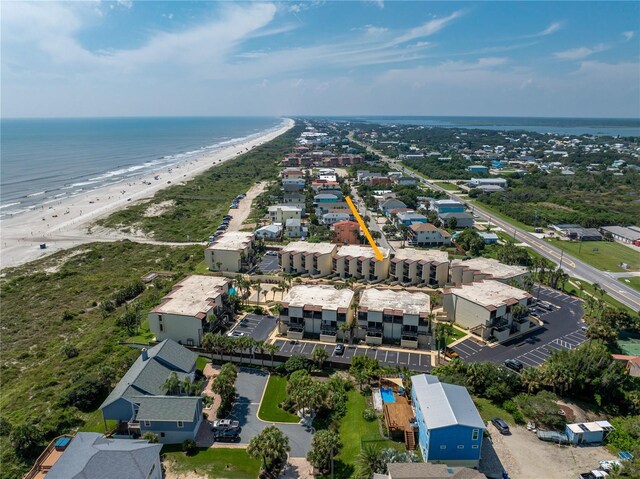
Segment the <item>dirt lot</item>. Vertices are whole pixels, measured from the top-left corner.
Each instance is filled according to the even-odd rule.
[[[488,429],[490,433],[494,449],[503,467],[512,479],[564,479],[576,477],[580,473],[596,469],[600,460],[615,459],[604,447],[585,447],[559,446],[539,440],[535,434],[523,427],[511,426],[511,435],[501,435],[493,425],[489,424]]]
[[[264,190],[267,185],[267,182],[262,182],[255,185],[246,192],[246,197],[240,200],[238,208],[229,210],[229,214],[233,217],[229,224],[228,231],[239,231],[241,228],[243,223],[249,216],[251,209],[252,201]]]

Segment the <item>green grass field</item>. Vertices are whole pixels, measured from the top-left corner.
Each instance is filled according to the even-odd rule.
[[[444,189],[450,191],[456,191],[460,189],[457,185],[447,182],[433,182],[435,185],[439,186]]]
[[[279,405],[287,396],[286,392],[287,378],[282,376],[271,375],[268,381],[264,396],[261,403],[258,415],[261,420],[271,422],[276,422],[297,423],[301,418],[280,408]]]
[[[170,470],[175,473],[193,473],[212,479],[222,478],[229,479],[257,479],[260,469],[260,460],[251,458],[243,448],[217,448],[199,449],[194,456],[187,456],[181,451],[179,446],[168,447],[164,445],[162,452],[165,464],[170,465]]]
[[[570,281],[578,286],[578,289],[569,283],[566,283],[564,288],[565,292],[583,299],[587,298],[587,293],[593,296],[598,296],[592,284],[588,282],[580,280],[576,278],[571,278]],[[636,314],[633,310],[605,293],[604,297],[604,301],[612,307],[625,310],[632,314]],[[582,288],[582,291],[579,289]]]
[[[465,336],[467,333],[455,327],[454,326],[452,335],[448,338],[447,342],[447,346],[448,345],[457,340]]]
[[[613,242],[598,241],[580,242],[553,240],[546,240],[552,245],[565,251],[580,260],[594,267],[603,271],[621,272],[628,271],[640,271],[640,254],[632,249],[623,245]],[[621,261],[628,264],[628,270],[623,269],[620,265]]]
[[[481,208],[491,215],[501,219],[517,227],[529,232],[533,232],[535,229],[534,227],[527,225],[508,216],[504,214],[498,210],[490,206],[478,201],[468,198],[467,197],[467,202],[472,205],[477,206]]]
[[[619,281],[635,289],[640,291],[640,277],[636,276],[637,277],[623,278],[619,278]]]
[[[494,417],[498,417],[504,420],[509,424],[514,425],[515,423],[512,415],[502,408],[496,405],[487,399],[473,396],[473,400],[482,418],[485,423],[489,421]]]

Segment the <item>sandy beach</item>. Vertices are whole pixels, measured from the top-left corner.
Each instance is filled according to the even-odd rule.
[[[293,127],[294,121],[286,118],[284,125],[278,129],[229,146],[198,158],[186,160],[171,167],[166,167],[144,176],[87,192],[75,197],[48,204],[30,211],[0,221],[0,269],[17,266],[64,249],[95,241],[112,241],[127,238],[142,242],[157,243],[142,236],[127,235],[114,231],[89,232],[88,227],[98,219],[139,201],[151,198],[157,191],[186,181],[216,165],[222,164],[255,147],[270,141]],[[42,243],[46,243],[46,249],[39,249]]]

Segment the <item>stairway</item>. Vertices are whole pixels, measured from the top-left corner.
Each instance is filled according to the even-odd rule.
[[[412,429],[408,430],[406,428],[404,432],[405,440],[405,445],[408,451],[409,450],[415,450],[416,445],[415,444],[415,434],[413,430]]]

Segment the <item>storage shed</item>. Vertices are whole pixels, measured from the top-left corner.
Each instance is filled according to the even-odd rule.
[[[565,431],[566,434],[570,443],[574,444],[593,443],[599,443],[603,441],[607,433],[611,431],[615,428],[607,421],[594,421],[596,422],[579,423],[567,424]]]

